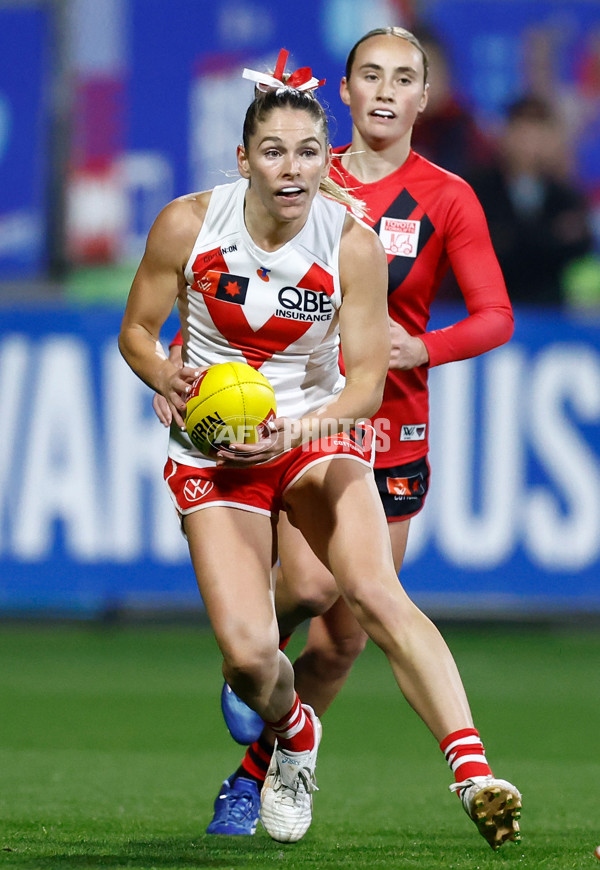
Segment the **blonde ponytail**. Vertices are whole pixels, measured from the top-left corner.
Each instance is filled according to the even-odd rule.
[[[329,177],[325,177],[320,184],[319,189],[322,194],[345,205],[354,215],[362,219],[366,216],[366,207],[364,202],[353,196],[351,192],[334,181]]]

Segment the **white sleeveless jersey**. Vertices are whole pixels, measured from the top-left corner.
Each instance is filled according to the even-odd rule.
[[[316,410],[343,388],[344,379],[339,370],[339,342],[338,311],[342,300],[339,279],[339,247],[347,210],[344,206],[321,195],[315,196],[306,224],[296,236],[276,251],[267,252],[257,246],[246,229],[243,214],[247,181],[243,179],[232,184],[217,186],[212,192],[205,219],[185,269],[187,288],[185,299],[178,302],[184,340],[184,362],[191,366],[204,366],[227,361],[247,362],[266,376],[275,390],[278,415],[297,419]],[[212,464],[195,449],[185,434],[172,427],[169,454],[176,462],[201,466]]]

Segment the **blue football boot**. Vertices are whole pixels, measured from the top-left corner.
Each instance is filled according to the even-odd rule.
[[[233,739],[241,745],[248,745],[259,739],[264,727],[264,723],[260,716],[243,702],[232,690],[227,683],[224,683],[221,695],[221,708],[226,725]]]
[[[206,830],[207,834],[234,835],[254,835],[260,815],[260,793],[257,783],[253,780],[238,777],[231,784],[229,780],[225,780],[215,801],[213,818]]]

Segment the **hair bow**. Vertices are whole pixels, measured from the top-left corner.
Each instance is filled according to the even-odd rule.
[[[290,88],[300,91],[314,90],[325,83],[325,79],[319,80],[312,75],[311,67],[302,67],[291,73],[285,82],[283,78],[286,64],[289,54],[287,50],[281,48],[273,75],[249,69],[243,69],[242,77],[255,82],[258,89],[263,92],[274,89]]]

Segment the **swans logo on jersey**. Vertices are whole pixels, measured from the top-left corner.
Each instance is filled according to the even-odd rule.
[[[333,315],[333,306],[330,298],[325,291],[318,292],[305,288],[286,286],[279,291],[278,300],[281,307],[276,309],[275,316],[284,318],[313,322],[330,320]]]
[[[260,279],[266,282],[270,281],[268,273],[272,270],[263,267],[259,267],[261,268],[257,269],[257,274]]]
[[[418,424],[414,425],[402,425],[401,428],[400,441],[421,441],[425,439],[426,431],[426,424]]]
[[[188,503],[194,503],[198,501],[208,494],[213,488],[215,484],[211,481],[207,480],[190,478],[185,483],[183,489],[183,493]]]
[[[200,292],[205,295],[224,301],[231,302],[242,305],[244,304],[249,282],[248,278],[227,273],[223,273],[213,270],[208,270],[198,276],[191,289]]]
[[[393,218],[385,216],[381,219],[379,235],[387,255],[416,258],[418,251],[418,245],[421,221]]]

